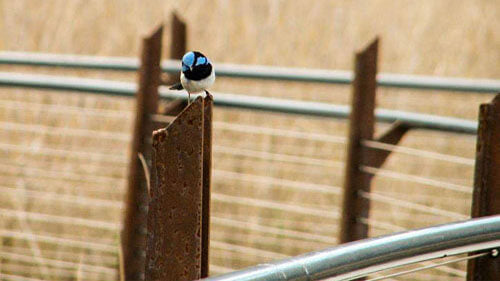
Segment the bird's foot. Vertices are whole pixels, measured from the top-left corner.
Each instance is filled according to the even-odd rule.
[[[205,93],[205,97],[212,99],[213,97],[210,93],[209,91],[205,90],[204,89]]]

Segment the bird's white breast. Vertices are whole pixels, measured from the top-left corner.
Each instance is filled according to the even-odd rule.
[[[198,81],[194,80],[187,79],[183,73],[181,71],[181,78],[180,76],[181,83],[184,89],[190,93],[195,93],[203,91],[210,87],[214,82],[215,80],[215,74],[213,69],[212,67],[211,75],[206,78]]]

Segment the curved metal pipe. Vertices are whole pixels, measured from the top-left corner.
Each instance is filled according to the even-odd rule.
[[[352,280],[379,271],[399,266],[447,256],[461,254],[475,251],[488,250],[500,247],[500,215],[493,216],[436,226],[393,234],[377,238],[366,239],[311,253],[266,264],[259,265],[242,270],[204,279],[204,281],[287,281],[321,280],[327,278],[331,280]]]

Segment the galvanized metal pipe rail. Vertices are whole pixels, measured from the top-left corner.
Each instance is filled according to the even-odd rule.
[[[218,276],[202,279],[206,281],[238,281],[319,280],[332,278],[328,280],[352,280],[376,272],[418,262],[472,252],[496,249],[500,247],[500,215],[481,218],[404,232],[376,238],[362,240],[315,252],[308,253],[300,256],[272,262]]]
[[[341,84],[350,84],[353,80],[353,74],[349,71],[318,69],[273,67],[269,66],[226,64],[215,64],[216,76],[225,77],[293,81]],[[0,52],[0,64],[76,68],[124,71],[137,71],[139,67],[139,62],[136,58],[118,57],[108,57],[73,55],[17,52]],[[472,79],[398,74],[382,73],[377,75],[377,82],[379,86],[397,88],[403,88],[485,93],[500,93],[500,80],[488,79]],[[162,71],[169,73],[178,73],[180,69],[180,62],[173,60],[167,60],[162,63]]]
[[[0,72],[0,86],[33,88],[38,89],[83,92],[132,97],[136,94],[136,83],[131,83],[97,79],[41,75]],[[214,93],[214,104],[218,106],[294,114],[322,117],[337,118],[348,118],[350,111],[348,106],[323,103],[280,99],[220,93]],[[477,122],[463,119],[383,109],[378,109],[375,114],[377,121],[391,123],[398,120],[413,128],[434,130],[470,134],[477,134]],[[168,90],[164,87],[160,87],[160,97],[167,99],[187,99],[187,95],[181,92]]]

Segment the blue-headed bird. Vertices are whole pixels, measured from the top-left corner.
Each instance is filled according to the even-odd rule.
[[[214,69],[208,58],[201,53],[197,51],[190,51],[183,56],[182,61],[182,66],[180,78],[181,82],[174,85],[170,87],[170,89],[179,90],[185,89],[188,93],[189,97],[188,100],[188,104],[190,101],[190,97],[191,93],[198,93],[204,91],[208,88],[214,83],[215,79],[215,74]]]

